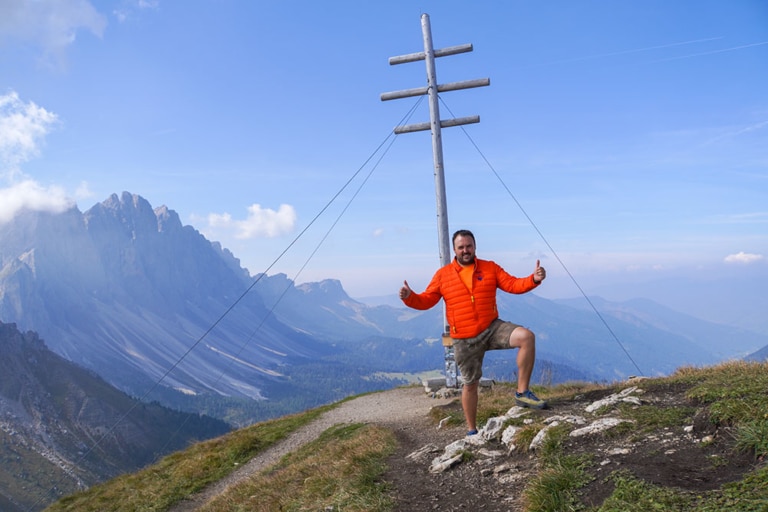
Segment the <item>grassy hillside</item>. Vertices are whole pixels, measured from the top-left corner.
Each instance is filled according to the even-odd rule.
[[[768,467],[764,460],[768,453],[768,363],[734,362],[707,368],[681,368],[669,377],[643,380],[641,385],[646,394],[664,395],[664,401],[643,401],[642,405],[623,404],[596,411],[597,416],[612,414],[631,420],[602,435],[600,442],[624,444],[665,436],[667,432],[691,425],[717,434],[691,448],[704,451],[718,442],[718,456],[690,457],[691,464],[701,465],[701,460],[708,460],[707,474],[716,475],[720,468],[728,468],[731,478],[723,478],[723,484],[695,490],[675,485],[672,476],[666,481],[650,477],[628,462],[614,470],[604,470],[587,441],[575,441],[567,435],[573,427],[566,424],[550,430],[540,450],[506,455],[533,458],[533,469],[524,481],[522,495],[524,511],[563,511],[620,512],[648,510],[705,511],[768,511]],[[239,482],[202,508],[207,511],[260,510],[394,511],[400,491],[384,478],[397,446],[393,433],[377,426],[356,424],[333,427],[317,440],[287,456],[274,467]],[[317,409],[300,414],[255,425],[170,455],[157,464],[65,498],[47,508],[51,511],[165,511],[188,495],[224,477],[259,452],[320,415],[325,409]],[[554,410],[565,410],[588,395],[603,396],[621,389],[626,385],[597,386],[590,384],[574,383],[536,390],[551,401]],[[484,421],[513,406],[510,392],[482,393],[479,417]],[[522,424],[515,443],[524,447],[544,426],[540,416]],[[647,453],[634,453],[627,458],[646,457]],[[416,479],[408,484],[414,488],[422,484]],[[460,422],[460,411],[455,412],[455,421]],[[472,487],[457,492],[473,493]]]

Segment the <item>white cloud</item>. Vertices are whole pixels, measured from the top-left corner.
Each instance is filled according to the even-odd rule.
[[[297,217],[295,210],[292,205],[282,204],[277,211],[267,208],[263,208],[258,204],[252,204],[248,209],[248,217],[243,220],[235,220],[229,213],[217,214],[209,214],[208,223],[210,227],[217,231],[222,229],[234,231],[234,237],[238,239],[249,239],[259,237],[274,237],[291,232],[294,229]]]
[[[84,181],[80,183],[75,192],[75,198],[79,200],[83,199],[87,199],[93,197],[93,192],[91,191],[88,183]]]
[[[38,155],[45,138],[58,121],[57,116],[32,102],[23,102],[14,91],[0,96],[0,175],[8,184],[8,188],[0,188],[0,224],[10,221],[20,210],[46,211],[56,213],[63,211],[75,205],[74,201],[68,197],[63,188],[56,186],[45,187],[22,174],[21,165]],[[81,185],[77,195],[87,194],[87,186]]]
[[[746,253],[742,251],[738,253],[729,255],[724,258],[725,263],[734,264],[749,264],[764,260],[764,256],[760,254],[756,254]]]
[[[75,42],[78,29],[85,29],[101,38],[107,23],[106,18],[97,11],[88,0],[3,0],[0,4],[0,38],[20,40],[40,47],[46,59],[56,64],[62,64],[66,49]]]
[[[0,175],[11,181],[20,174],[20,165],[39,154],[41,144],[52,128],[58,121],[57,116],[32,102],[25,103],[21,100],[16,92],[12,91],[0,97]]]
[[[121,6],[113,10],[114,15],[121,24],[136,16],[136,12],[149,9],[154,10],[159,8],[159,0],[124,0]]]
[[[58,213],[74,206],[75,202],[68,198],[64,190],[60,187],[53,186],[45,188],[31,180],[26,180],[8,188],[0,189],[0,224],[10,221],[21,209],[34,210]]]

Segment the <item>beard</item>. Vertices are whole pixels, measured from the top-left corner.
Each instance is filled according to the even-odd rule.
[[[473,254],[459,254],[461,255],[457,255],[457,260],[460,264],[465,266],[473,264],[475,260],[475,255]]]

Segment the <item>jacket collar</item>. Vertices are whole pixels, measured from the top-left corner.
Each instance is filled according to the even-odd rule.
[[[463,267],[458,262],[456,257],[454,256],[453,260],[452,260],[451,264],[455,271],[460,272]],[[475,256],[474,263],[474,270],[476,270],[478,266],[479,259]]]

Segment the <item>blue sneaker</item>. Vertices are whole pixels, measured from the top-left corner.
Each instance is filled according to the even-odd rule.
[[[536,409],[545,409],[547,405],[546,401],[539,399],[534,393],[529,390],[527,390],[522,393],[515,392],[515,404],[521,407],[526,407]]]
[[[467,432],[467,436],[471,436],[479,434],[477,429],[472,429]]]

